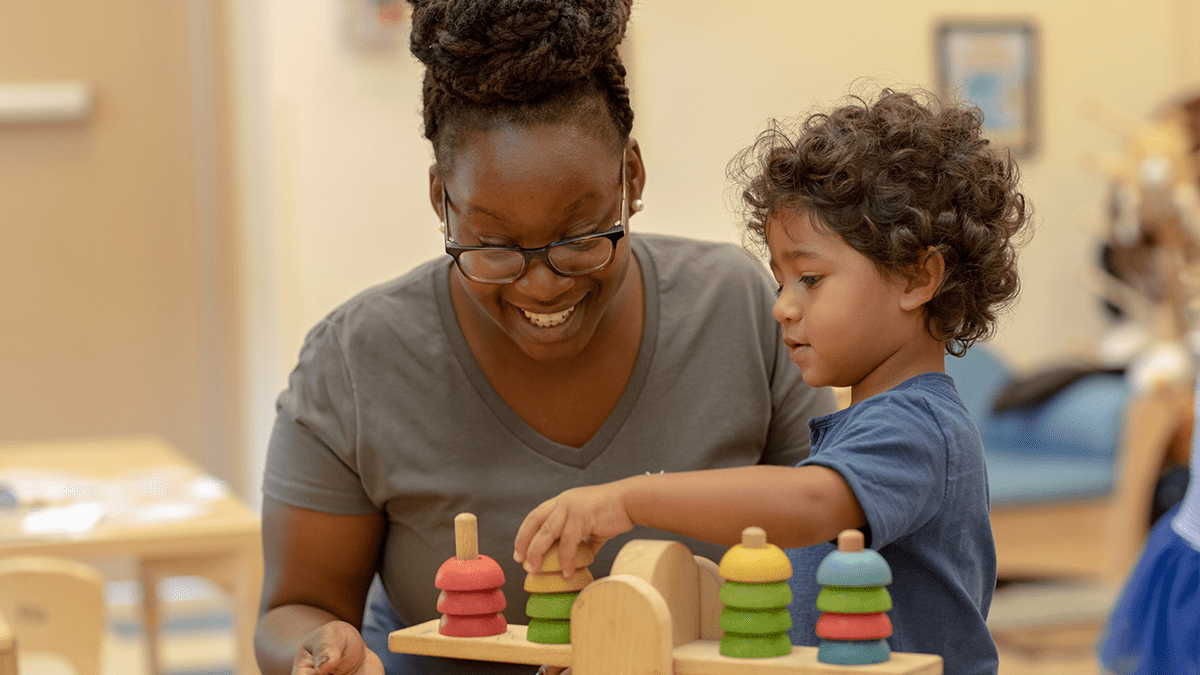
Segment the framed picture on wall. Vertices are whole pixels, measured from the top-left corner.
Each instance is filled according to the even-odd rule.
[[[937,78],[939,94],[948,99],[967,100],[978,106],[984,113],[984,134],[994,145],[1010,149],[1014,157],[1023,158],[1032,156],[1038,144],[1038,53],[1037,34],[1034,24],[1028,21],[947,20],[938,25],[936,36]]]

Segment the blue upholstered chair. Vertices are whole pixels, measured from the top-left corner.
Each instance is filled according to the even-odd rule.
[[[1122,374],[1093,373],[1072,382],[1040,403],[996,413],[992,404],[1013,378],[1012,370],[993,352],[977,344],[962,358],[946,357],[946,368],[980,431],[985,446],[993,528],[1000,577],[1093,577],[1116,581],[1124,577],[1148,531],[1150,499],[1169,446],[1182,430],[1191,404],[1186,392],[1166,390],[1135,398]]]

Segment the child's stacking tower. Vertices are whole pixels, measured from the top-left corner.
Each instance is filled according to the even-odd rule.
[[[719,645],[719,654],[726,656],[744,658],[761,658],[788,655],[793,649],[787,632],[791,625],[791,618],[787,608],[792,596],[787,581],[792,576],[792,566],[786,555],[779,547],[767,543],[765,531],[757,526],[743,529],[742,543],[729,549],[719,563],[719,574],[724,580],[719,591],[719,598],[724,607],[720,615],[720,627],[724,632]]]
[[[524,588],[530,595],[525,609],[529,619],[527,637],[528,641],[546,644],[570,644],[570,615],[573,604],[582,589],[595,579],[588,567],[594,560],[594,550],[586,544],[580,544],[572,558],[574,572],[570,577],[564,577],[557,541],[547,552],[539,568],[534,571],[527,561],[524,566],[527,572]]]
[[[891,598],[885,586],[893,580],[887,561],[878,552],[864,548],[864,536],[859,530],[844,530],[838,536],[838,550],[828,554],[817,568],[817,582],[824,587],[818,595],[817,608],[823,612],[816,625],[816,635],[822,639],[818,651],[818,661],[831,664],[858,665],[885,662],[891,655],[886,638],[892,634],[892,626],[886,612],[892,608]]]
[[[507,631],[507,622],[502,613],[507,604],[501,588],[505,580],[504,573],[499,564],[489,557],[478,553],[477,523],[474,514],[462,513],[455,517],[456,554],[441,565],[435,577],[435,586],[442,590],[437,603],[437,610],[443,613],[438,630],[440,634],[453,637],[480,637],[503,634]]]

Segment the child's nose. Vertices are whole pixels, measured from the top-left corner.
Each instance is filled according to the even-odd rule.
[[[773,306],[773,316],[778,323],[785,325],[799,320],[801,315],[800,304],[794,294],[785,286],[779,294]]]

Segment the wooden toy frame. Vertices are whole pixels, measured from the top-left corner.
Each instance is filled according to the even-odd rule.
[[[389,648],[392,652],[535,665],[572,666],[574,675],[694,675],[772,674],[805,675],[816,674],[939,675],[944,671],[941,656],[894,652],[888,662],[857,666],[840,666],[818,662],[816,647],[795,646],[790,655],[759,659],[730,658],[719,654],[720,579],[715,562],[695,555],[679,541],[633,540],[620,550],[609,575],[590,584],[580,593],[571,611],[572,637],[571,645],[544,645],[526,640],[527,626],[510,624],[504,634],[480,638],[456,638],[439,635],[437,619],[393,632],[389,636]]]

